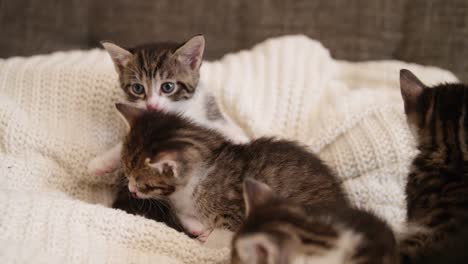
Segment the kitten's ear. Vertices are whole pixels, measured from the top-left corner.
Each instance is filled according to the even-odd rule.
[[[263,204],[267,202],[274,197],[274,193],[269,186],[261,182],[255,180],[251,178],[245,178],[243,185],[243,191],[244,199],[246,210],[246,215],[249,215],[252,209]]]
[[[278,241],[274,240],[268,236],[260,233],[239,238],[235,243],[235,248],[238,257],[241,261],[241,263],[265,263],[284,264],[289,263],[290,258],[289,249],[278,244]]]
[[[132,127],[137,119],[144,114],[145,110],[132,106],[122,103],[116,103],[115,106],[119,113],[126,123],[129,129]]]
[[[192,70],[198,70],[202,62],[205,45],[205,40],[203,35],[198,35],[193,37],[176,50],[174,54],[176,55],[178,60],[183,64],[187,66]]]
[[[159,153],[156,158],[152,159],[148,158],[145,161],[146,164],[151,167],[157,170],[158,170],[159,174],[163,174],[166,175],[171,174],[176,178],[180,177],[179,176],[178,172],[177,157],[177,153],[173,151],[166,151]]]
[[[404,101],[405,111],[406,114],[416,111],[419,101],[423,92],[426,87],[412,72],[406,69],[402,69],[400,72],[400,87],[402,96]]]
[[[113,61],[114,65],[119,72],[120,68],[125,67],[131,59],[132,57],[132,53],[125,49],[113,43],[106,41],[101,41],[101,44],[108,53]]]

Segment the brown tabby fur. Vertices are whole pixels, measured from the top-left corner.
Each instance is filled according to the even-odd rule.
[[[461,254],[456,252],[447,253],[448,247],[454,237],[458,237],[460,231],[468,229],[468,136],[468,86],[461,84],[442,84],[429,88],[424,85],[409,70],[402,70],[400,74],[401,88],[409,124],[416,130],[419,153],[412,163],[406,188],[407,200],[407,219],[409,223],[422,227],[423,230],[411,234],[401,242],[402,256],[404,263],[427,263],[433,259],[435,252],[444,252],[448,255]],[[466,263],[466,258],[457,258],[449,261],[446,259],[437,263]],[[468,243],[468,236],[464,235],[463,239]]]
[[[299,255],[306,256],[313,263],[312,259],[318,263],[339,264],[343,263],[352,264],[375,264],[393,264],[398,263],[397,244],[392,231],[386,223],[373,215],[364,211],[345,206],[340,206],[333,208],[326,208],[314,206],[305,206],[293,203],[277,195],[268,186],[248,178],[244,184],[244,195],[248,210],[246,220],[233,240],[232,259],[232,264],[291,263]]]
[[[130,182],[134,182],[140,192],[149,197],[170,199],[171,195],[186,188],[191,179],[199,179],[191,195],[196,216],[208,228],[224,228],[234,231],[238,229],[244,217],[244,205],[242,197],[242,183],[244,178],[252,177],[270,185],[275,192],[291,201],[307,205],[328,206],[346,206],[348,202],[340,185],[331,170],[317,157],[294,142],[264,138],[257,139],[250,143],[239,145],[233,144],[215,131],[201,127],[177,115],[166,113],[142,110],[118,103],[117,108],[126,117],[131,129],[125,140],[122,153],[123,168]],[[163,160],[170,160],[176,163],[175,168],[165,166],[162,172],[151,167],[149,163],[157,163]]]

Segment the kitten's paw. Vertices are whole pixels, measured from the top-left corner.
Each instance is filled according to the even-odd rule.
[[[198,220],[194,217],[193,216],[179,215],[179,219],[182,225],[186,231],[194,237],[200,237],[206,230],[205,226]]]
[[[208,239],[208,238],[212,232],[214,230],[210,229],[206,229],[208,230],[203,231],[203,233],[201,233],[201,234],[197,236],[197,240],[201,242],[201,243],[205,243]]]
[[[209,235],[207,239],[204,243],[205,247],[218,249],[226,247],[230,247],[234,233],[228,230],[224,229],[214,229]]]
[[[100,157],[96,157],[89,162],[87,168],[89,174],[96,176],[102,176],[109,173],[113,172],[116,169],[114,165],[103,161]]]

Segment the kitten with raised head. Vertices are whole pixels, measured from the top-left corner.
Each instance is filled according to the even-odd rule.
[[[205,38],[201,35],[196,35],[183,44],[170,42],[143,45],[128,49],[123,48],[111,42],[103,41],[102,44],[111,57],[118,75],[120,86],[126,96],[128,102],[135,106],[144,109],[163,110],[169,112],[179,113],[186,117],[190,118],[200,125],[217,130],[228,138],[238,143],[247,142],[248,138],[240,127],[235,124],[228,116],[222,113],[215,98],[208,88],[200,82],[200,69],[202,62],[205,44]],[[118,144],[106,152],[92,159],[88,165],[88,171],[94,175],[100,175],[111,172],[120,167],[120,154],[122,145]]]
[[[231,260],[233,264],[292,263],[301,258],[309,263],[338,264],[397,264],[399,260],[397,242],[391,229],[386,223],[370,213],[347,206],[323,207],[313,205],[307,206],[292,202],[280,196],[267,185],[258,181],[249,178],[244,181],[244,198],[247,217],[232,241]]]
[[[400,86],[408,123],[416,136],[419,153],[414,159],[410,171],[406,187],[407,203],[407,220],[410,225],[417,227],[416,231],[411,232],[401,242],[402,263],[466,263],[468,255],[466,248],[468,241],[468,116],[468,86],[463,84],[441,84],[430,87],[426,86],[413,74],[407,70],[400,70]],[[440,258],[441,253],[447,257]]]
[[[243,144],[234,144],[217,131],[202,127],[179,115],[154,111],[146,111],[123,104],[116,104],[117,108],[127,122],[130,130],[124,141],[122,153],[122,161],[124,172],[128,179],[130,192],[143,199],[150,198],[165,199],[172,205],[183,226],[192,234],[198,236],[200,240],[205,239],[213,229],[220,228],[236,231],[244,220],[244,205],[242,197],[242,183],[244,178],[251,177],[269,184],[275,192],[292,202],[323,207],[334,206],[347,206],[348,202],[334,173],[316,156],[294,142],[262,138]]]

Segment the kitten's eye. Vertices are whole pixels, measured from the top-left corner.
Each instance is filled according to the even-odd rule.
[[[132,93],[134,93],[136,95],[140,95],[144,94],[145,90],[144,91],[144,86],[140,84],[133,84],[131,87]]]
[[[161,85],[161,91],[164,93],[169,94],[173,92],[175,88],[175,84],[172,82],[166,82]]]

